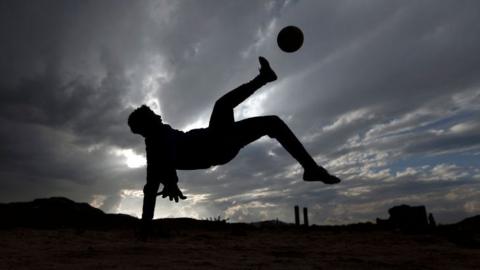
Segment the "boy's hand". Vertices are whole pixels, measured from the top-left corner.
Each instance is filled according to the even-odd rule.
[[[187,197],[183,195],[183,194],[176,183],[167,183],[169,184],[164,184],[163,190],[161,192],[157,193],[157,196],[160,195],[164,198],[169,197],[170,201],[175,200],[178,204],[179,198],[185,200]]]

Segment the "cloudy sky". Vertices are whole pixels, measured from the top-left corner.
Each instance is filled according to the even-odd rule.
[[[480,1],[383,1],[357,0],[303,1],[0,1],[0,202],[24,201],[42,197],[61,196],[89,203],[106,211],[140,216],[145,175],[143,139],[130,133],[126,120],[132,110],[143,103],[149,105],[173,127],[182,130],[206,126],[215,100],[227,91],[253,78],[258,72],[257,56],[262,55],[268,58],[280,79],[265,87],[235,110],[237,119],[266,114],[276,114],[284,119],[319,163],[345,181],[335,186],[302,182],[302,170],[277,142],[266,137],[247,147],[229,164],[207,170],[179,171],[179,185],[189,199],[176,204],[161,198],[157,203],[156,218],[185,216],[197,218],[220,216],[235,221],[252,221],[278,218],[292,223],[294,204],[309,208],[311,222],[318,224],[338,224],[386,218],[388,208],[398,204],[423,205],[442,223],[454,222],[480,212]],[[296,25],[304,31],[305,45],[297,53],[285,54],[276,46],[276,34],[286,25]]]

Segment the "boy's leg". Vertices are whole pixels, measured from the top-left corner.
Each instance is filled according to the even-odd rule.
[[[287,125],[277,116],[264,116],[262,117],[255,117],[235,122],[231,130],[231,135],[236,142],[241,147],[245,146],[265,135],[275,139],[301,164],[305,171],[304,180],[309,181],[321,181],[327,184],[332,184],[340,182],[341,180],[327,173],[328,172],[317,164],[301,143]]]
[[[260,88],[267,83],[275,80],[276,76],[272,69],[271,69],[267,60],[260,56],[259,60],[261,65],[260,74],[256,76],[253,80],[234,89],[229,92],[216,101],[210,120],[209,127],[215,129],[216,127],[220,128],[231,125],[234,121],[234,114],[233,109],[254,93]]]
[[[316,163],[287,125],[277,116],[262,116],[258,117],[254,117],[235,122],[233,131],[236,135],[235,136],[243,147],[263,136],[267,135],[272,138],[275,138],[304,168],[308,168],[316,166]]]

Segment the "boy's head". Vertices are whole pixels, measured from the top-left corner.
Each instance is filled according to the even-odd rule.
[[[155,114],[148,106],[142,104],[142,106],[134,110],[129,116],[128,120],[128,124],[132,132],[136,134],[139,134],[145,137],[152,126],[156,126],[154,125],[162,122],[162,121],[160,116]]]

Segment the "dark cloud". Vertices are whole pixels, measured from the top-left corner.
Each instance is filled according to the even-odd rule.
[[[342,184],[332,187],[300,182],[302,171],[279,145],[268,138],[248,146],[229,164],[204,171],[182,171],[180,184],[190,196],[189,200],[173,206],[167,201],[158,202],[157,216],[192,216],[203,218],[223,215],[235,220],[280,219],[291,221],[291,209],[294,204],[310,206],[313,223],[339,223],[371,220],[397,203],[425,204],[447,222],[480,211],[478,196],[479,168],[462,165],[459,158],[473,160],[478,154],[478,132],[480,60],[477,51],[480,44],[479,4],[475,1],[372,1],[351,1],[54,1],[44,2],[2,1],[0,5],[0,75],[0,178],[0,200],[10,201],[57,195],[90,202],[107,210],[139,215],[145,173],[142,167],[134,169],[126,166],[125,150],[132,149],[140,155],[145,151],[142,139],[130,133],[126,124],[127,116],[135,106],[146,103],[162,114],[165,121],[180,129],[206,125],[215,100],[227,91],[257,75],[257,56],[265,55],[279,75],[279,80],[261,91],[236,110],[236,117],[241,118],[262,114],[278,114],[287,122],[317,160],[345,179]],[[285,54],[276,47],[276,34],[283,26],[298,25],[305,34],[305,45],[295,54]],[[405,158],[418,159],[442,154],[442,160],[408,167],[397,165]]]

